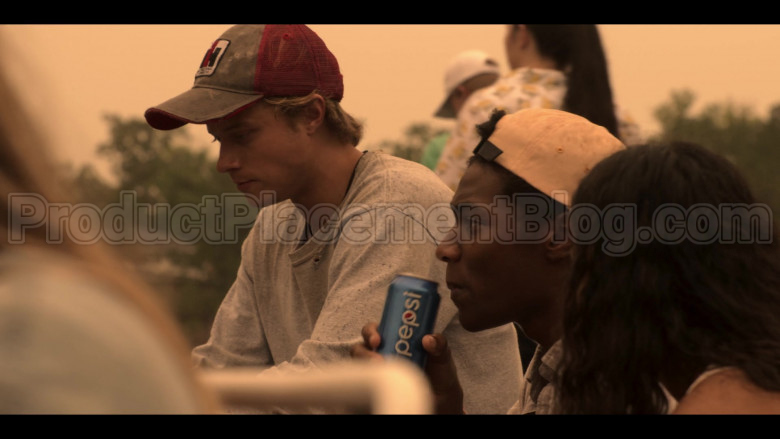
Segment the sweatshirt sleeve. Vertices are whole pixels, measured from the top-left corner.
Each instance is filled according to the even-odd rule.
[[[191,354],[195,366],[210,368],[235,367],[242,366],[261,367],[273,365],[273,360],[269,351],[263,327],[258,314],[258,308],[253,289],[252,271],[248,269],[254,262],[254,251],[253,251],[255,228],[253,228],[242,246],[242,256],[236,279],[224,299],[218,310],[212,326],[209,339],[206,343],[195,348]]]

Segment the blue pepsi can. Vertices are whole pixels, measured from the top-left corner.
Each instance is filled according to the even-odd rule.
[[[381,321],[378,330],[381,336],[381,343],[376,351],[384,355],[392,355],[408,359],[424,368],[428,353],[422,348],[422,339],[425,334],[432,334],[440,301],[440,296],[437,291],[438,283],[433,281],[406,274],[398,274],[390,285]]]

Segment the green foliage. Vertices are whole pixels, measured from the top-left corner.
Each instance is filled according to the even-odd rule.
[[[76,200],[82,200],[88,202],[101,208],[113,202],[117,201],[117,189],[103,180],[93,166],[89,164],[84,165],[78,169],[74,169],[72,164],[66,164],[59,167],[58,172],[58,183],[66,186],[75,191],[72,197]]]
[[[209,158],[206,150],[196,150],[188,145],[189,139],[184,130],[164,131],[153,130],[143,119],[125,119],[112,115],[105,118],[110,128],[110,138],[98,147],[98,153],[110,161],[117,184],[106,183],[89,165],[70,173],[79,198],[102,207],[120,201],[121,191],[130,191],[136,196],[136,203],[154,206],[167,205],[172,211],[178,206],[188,205],[198,207],[204,205],[204,197],[213,197],[221,201],[220,195],[230,194],[253,219],[258,210],[246,201],[243,195],[235,193],[235,188],[229,178],[216,172],[216,162]],[[206,341],[214,315],[222,299],[234,281],[240,262],[240,246],[249,230],[244,220],[241,227],[230,216],[202,215],[199,219],[203,229],[234,230],[238,232],[233,242],[210,243],[201,236],[191,242],[159,244],[121,244],[119,251],[138,272],[167,302],[183,327],[191,343],[195,345]],[[157,210],[150,209],[149,224],[176,227],[168,215],[157,216]]]
[[[692,107],[695,100],[695,94],[688,90],[672,92],[669,102],[664,103],[655,110],[655,117],[661,124],[662,132],[651,141],[676,140],[697,143],[723,155],[733,162],[741,171],[751,185],[758,200],[767,203],[774,212],[780,212],[780,174],[776,170],[780,160],[780,104],[775,105],[766,120],[756,116],[749,107],[736,105],[730,102],[708,104],[697,114],[692,114]]]
[[[403,140],[384,140],[372,149],[377,149],[385,151],[395,156],[420,163],[422,156],[423,150],[431,139],[447,130],[443,128],[436,129],[429,124],[424,122],[416,122],[411,124],[405,129]]]
[[[101,144],[98,148],[98,153],[112,162],[115,175],[119,178],[119,189],[135,191],[139,203],[169,203],[173,205],[184,203],[198,202],[204,194],[217,194],[235,190],[228,178],[217,173],[215,168],[216,164],[209,159],[206,150],[196,151],[187,145],[189,139],[185,130],[161,131],[153,129],[142,119],[123,120],[116,116],[110,115],[105,117],[110,126],[111,137],[108,143]]]

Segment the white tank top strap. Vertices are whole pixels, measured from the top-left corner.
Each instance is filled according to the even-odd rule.
[[[687,395],[697,386],[706,379],[715,374],[732,369],[736,368],[732,366],[721,367],[713,366],[709,366],[706,370],[697,377],[691,384],[686,391],[685,395]],[[667,399],[667,414],[670,414],[674,412],[679,404],[678,400],[672,395],[662,383],[659,383],[663,392]]]
[[[732,366],[719,367],[715,366],[709,366],[706,370],[695,379],[688,388],[686,392],[686,395],[690,393],[693,389],[706,379],[713,375],[717,374],[724,371],[729,370],[736,369]]]
[[[662,383],[659,384],[667,400],[667,414],[670,414],[674,412],[678,406],[678,402]]]

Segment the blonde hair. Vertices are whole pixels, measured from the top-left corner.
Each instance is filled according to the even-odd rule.
[[[324,124],[335,137],[340,141],[357,147],[362,137],[363,128],[362,124],[346,112],[337,101],[323,97],[325,101],[325,115]],[[314,91],[307,95],[299,97],[278,97],[264,98],[263,102],[274,106],[276,113],[282,115],[291,123],[297,119],[308,105],[315,100],[317,96],[323,96],[320,92]]]
[[[20,245],[56,252],[67,257],[88,276],[110,287],[105,290],[118,296],[140,313],[160,336],[160,340],[169,347],[172,355],[180,367],[183,378],[190,382],[197,399],[195,403],[205,412],[215,412],[218,406],[213,396],[196,381],[189,357],[189,347],[183,334],[162,303],[140,279],[132,275],[107,245],[102,243],[84,245],[73,241],[67,233],[62,233],[63,239],[59,244],[46,243],[46,227],[38,227],[25,230],[24,243]],[[54,184],[50,179],[56,175],[54,166],[46,160],[47,153],[38,129],[24,110],[5,72],[0,68],[0,197],[4,198],[0,212],[0,233],[8,237],[11,219],[22,214],[13,210],[9,203],[9,194],[37,194],[49,203],[77,202],[64,194],[73,193],[60,182]],[[10,251],[14,247],[5,240],[0,240],[0,251]],[[57,227],[54,222],[46,226]]]

